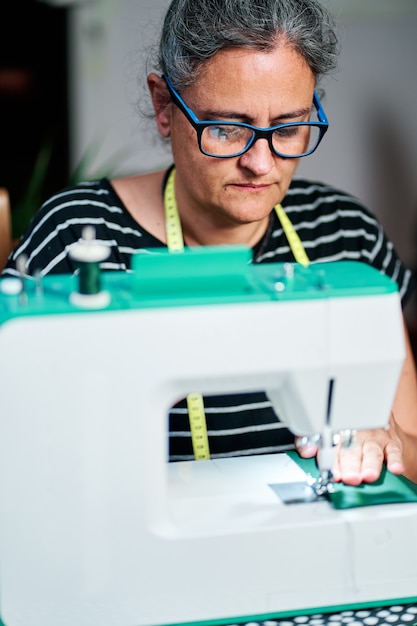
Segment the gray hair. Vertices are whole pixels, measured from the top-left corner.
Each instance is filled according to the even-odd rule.
[[[249,48],[262,51],[270,51],[281,39],[289,42],[307,62],[317,81],[335,68],[338,53],[336,29],[334,19],[318,0],[172,0],[165,17],[163,28],[159,45],[159,71],[169,76],[175,87],[181,91],[195,82],[206,62],[223,48]]]

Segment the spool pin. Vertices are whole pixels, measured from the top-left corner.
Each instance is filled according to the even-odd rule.
[[[95,238],[95,229],[91,226],[86,226],[82,232],[82,239],[71,247],[69,254],[70,258],[77,263],[79,270],[79,291],[70,293],[70,302],[76,306],[83,308],[106,308],[110,302],[110,296],[109,292],[101,290],[101,276],[100,263],[107,259],[110,255],[110,251],[108,247],[98,242]]]

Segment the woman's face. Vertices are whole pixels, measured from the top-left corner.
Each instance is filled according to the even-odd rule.
[[[220,227],[262,221],[269,215],[274,205],[283,200],[298,164],[298,159],[285,159],[272,153],[266,139],[260,139],[244,154],[238,157],[223,159],[206,156],[199,151],[196,131],[178,108],[173,104],[159,114],[165,116],[164,135],[170,136],[176,172],[176,188],[178,204],[188,210],[209,215],[214,223]],[[309,120],[315,84],[314,75],[303,57],[290,46],[282,43],[271,52],[262,52],[246,49],[226,49],[221,51],[209,62],[195,84],[181,93],[182,98],[200,120],[225,120],[246,122],[259,127],[268,127],[284,122]]]

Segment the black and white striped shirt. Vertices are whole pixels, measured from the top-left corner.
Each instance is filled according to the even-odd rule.
[[[84,226],[91,225],[95,227],[97,239],[110,247],[110,257],[101,265],[104,270],[130,270],[131,256],[140,249],[167,247],[139,225],[129,213],[106,178],[98,181],[83,183],[55,195],[43,205],[9,260],[2,275],[15,275],[17,257],[23,253],[27,256],[27,273],[73,273],[76,269],[68,255],[68,248],[80,239]],[[412,292],[412,274],[402,264],[375,217],[354,198],[324,184],[294,179],[282,203],[283,207],[300,238],[311,262],[325,262],[343,260],[356,260],[370,264],[397,281],[403,303]],[[266,395],[261,390],[257,393],[204,398],[210,447],[211,458],[285,451],[293,447],[293,436],[277,418]],[[254,262],[262,263],[295,261],[275,212],[271,210],[271,218],[267,233],[254,249]],[[186,403],[182,400],[170,412],[170,460],[185,460],[193,458],[191,439]]]

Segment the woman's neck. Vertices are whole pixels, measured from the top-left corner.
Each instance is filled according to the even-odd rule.
[[[199,219],[194,213],[191,219],[187,219],[187,214],[181,213],[181,209],[179,209],[184,241],[186,245],[190,246],[217,245],[232,245],[237,244],[246,245],[252,248],[263,238],[268,229],[270,219],[270,215],[259,222],[247,224],[225,224],[224,221],[221,225],[214,223],[214,219]]]

